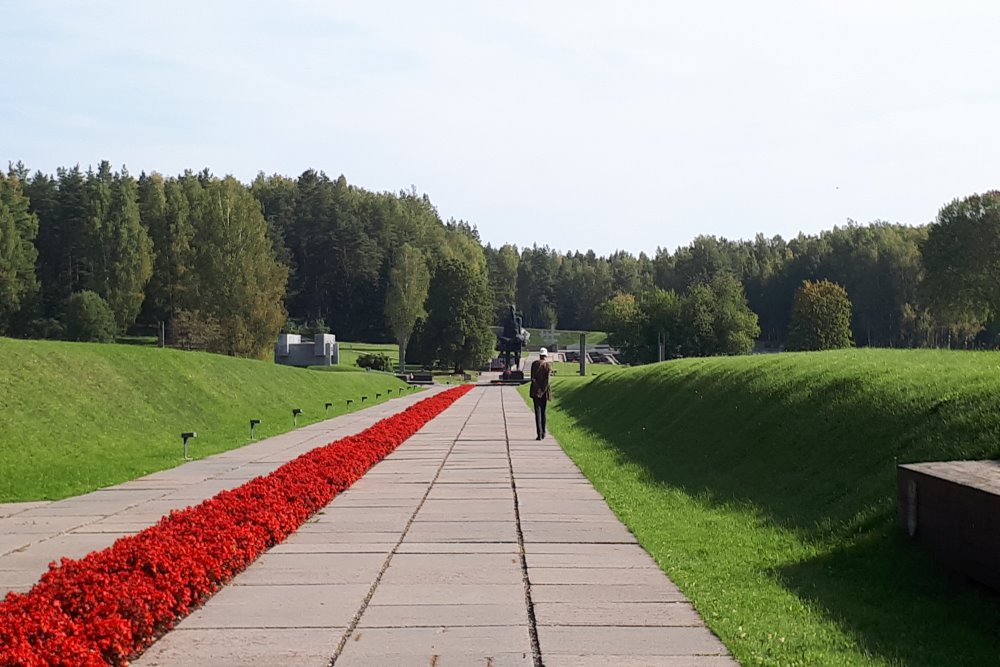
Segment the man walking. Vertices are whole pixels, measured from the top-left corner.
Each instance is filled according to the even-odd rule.
[[[536,440],[541,440],[545,437],[546,429],[546,409],[547,403],[551,398],[550,378],[551,370],[551,364],[548,359],[548,353],[546,348],[542,347],[539,351],[539,359],[532,363],[530,373],[531,378],[530,393],[533,400],[537,435]]]

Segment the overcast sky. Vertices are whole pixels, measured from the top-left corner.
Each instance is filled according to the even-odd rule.
[[[823,2],[502,2],[229,2],[33,2],[0,0],[4,84],[0,99],[0,161],[23,161],[31,170],[109,160],[116,166],[172,174],[204,167],[248,181],[259,171],[295,176],[310,167],[374,191],[415,187],[430,196],[443,218],[461,218],[477,226],[484,242],[653,253],[658,246],[673,249],[700,234],[738,238],[817,232],[851,220],[925,223],[953,198],[1000,187],[1000,2],[851,1]]]

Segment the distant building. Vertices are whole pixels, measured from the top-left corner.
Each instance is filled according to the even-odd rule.
[[[313,340],[303,340],[300,334],[280,333],[276,344],[274,360],[278,364],[301,367],[316,366],[327,366],[339,364],[339,346],[333,334],[316,334]]]

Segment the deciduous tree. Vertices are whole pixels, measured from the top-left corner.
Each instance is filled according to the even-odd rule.
[[[425,361],[452,367],[455,372],[461,372],[465,369],[478,367],[489,359],[496,339],[490,327],[493,315],[491,295],[485,274],[475,267],[456,259],[446,259],[438,268],[431,280],[427,304],[428,316],[422,331],[425,349],[431,349],[433,358]]]
[[[400,373],[404,370],[407,346],[417,320],[426,316],[425,308],[430,282],[430,275],[426,261],[419,249],[405,243],[397,252],[389,272],[389,283],[386,300],[386,316],[399,347]]]
[[[961,200],[955,200],[941,209],[935,222],[930,227],[926,241],[922,245],[922,258],[926,273],[922,287],[926,298],[934,313],[948,323],[972,322],[983,323],[990,319],[1000,318],[1000,191],[991,191],[981,195],[977,194]]]
[[[796,293],[792,308],[787,346],[787,350],[816,350],[839,349],[851,346],[851,302],[845,289],[838,284],[825,280],[819,281],[805,281]]]
[[[236,356],[263,357],[270,350],[287,315],[283,303],[288,273],[286,268],[276,261],[259,203],[240,182],[231,177],[206,180],[198,209],[193,212],[195,233],[194,277],[195,289],[186,298],[191,305],[183,309],[192,312],[198,310],[207,318],[218,322],[221,334],[210,346],[211,350]]]

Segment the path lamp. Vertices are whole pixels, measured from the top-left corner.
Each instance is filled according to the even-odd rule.
[[[249,419],[250,431],[250,439],[252,442],[255,438],[255,427],[261,423],[261,420],[257,419]]]
[[[362,395],[364,396],[361,396],[361,401],[362,403],[366,401],[368,397],[366,395]]]
[[[302,410],[298,408],[297,408],[292,409],[293,422],[293,426],[297,426],[297,418],[301,413],[302,415]]]
[[[346,399],[346,404],[348,408],[349,409],[353,402],[353,399]]]
[[[325,411],[327,414],[329,409],[332,405],[332,403],[330,402],[326,402],[325,405]]]
[[[376,399],[377,399],[381,398],[382,394],[377,392],[376,395]]]
[[[182,432],[181,435],[183,442],[183,455],[185,460],[192,460],[188,453],[188,443],[189,439],[197,437],[197,432]]]

